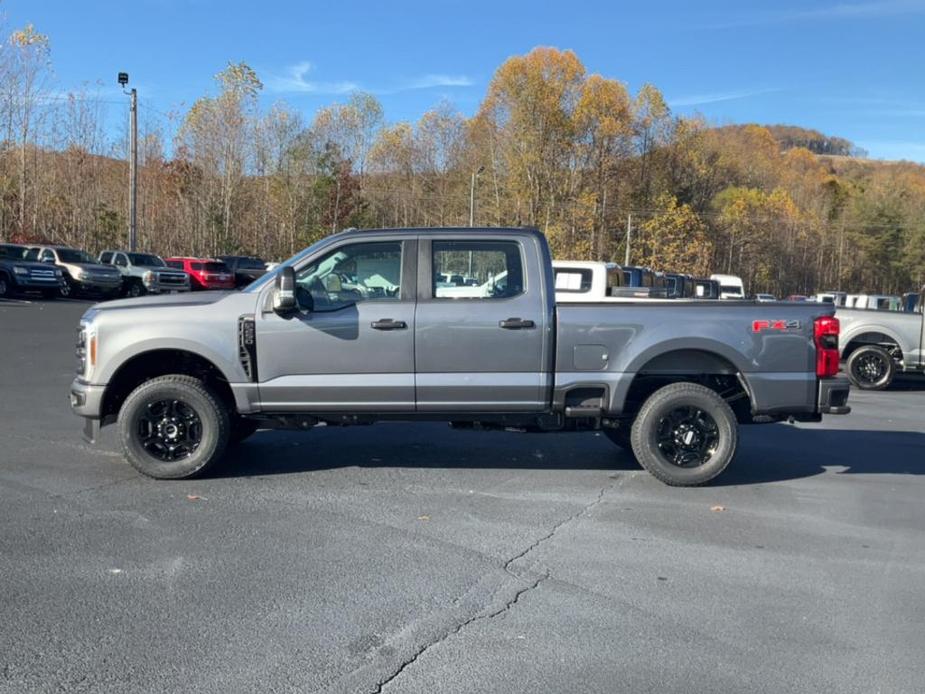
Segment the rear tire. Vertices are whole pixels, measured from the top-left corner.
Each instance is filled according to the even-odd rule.
[[[202,474],[219,460],[224,452],[230,436],[230,418],[226,406],[202,381],[186,375],[167,375],[150,380],[137,387],[127,398],[121,408],[118,421],[120,436],[125,456],[130,464],[143,474],[156,479],[183,479]]]
[[[868,390],[882,390],[887,388],[891,383],[895,374],[895,363],[891,355],[882,347],[875,345],[865,345],[854,350],[850,355],[846,363],[846,369],[851,383],[859,389]]]
[[[701,385],[686,382],[667,385],[654,393],[644,403],[632,427],[631,439],[633,451],[641,466],[662,482],[672,486],[694,486],[704,484],[722,473],[734,457],[737,446],[737,420],[729,405],[715,392]]]

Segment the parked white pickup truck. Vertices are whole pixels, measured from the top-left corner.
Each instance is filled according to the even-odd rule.
[[[627,286],[623,267],[614,263],[595,261],[552,261],[556,303],[607,302],[626,302],[641,299],[667,299],[667,290],[662,287],[641,287]]]

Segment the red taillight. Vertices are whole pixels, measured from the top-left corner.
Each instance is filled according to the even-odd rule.
[[[815,319],[814,326],[814,340],[816,348],[816,373],[818,378],[828,378],[837,375],[839,368],[839,359],[838,338],[840,330],[840,325],[837,318],[830,316],[824,316]]]

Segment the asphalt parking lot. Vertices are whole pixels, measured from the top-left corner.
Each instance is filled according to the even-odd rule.
[[[390,424],[299,433],[261,432],[239,447],[210,479],[161,483],[141,477],[122,461],[109,427],[96,447],[85,445],[67,403],[76,323],[87,302],[0,302],[0,692],[292,692],[810,692],[921,692],[925,644],[925,381],[904,381],[887,393],[852,393],[853,414],[808,426],[767,425],[745,428],[737,458],[724,476],[704,489],[670,489],[637,468],[632,458],[595,433],[543,435],[453,431],[441,424]]]

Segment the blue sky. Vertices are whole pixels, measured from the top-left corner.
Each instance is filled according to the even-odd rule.
[[[266,86],[264,99],[268,104],[281,98],[305,113],[307,121],[318,107],[340,100],[354,87],[371,91],[382,100],[388,120],[414,119],[444,98],[469,115],[476,110],[494,70],[508,57],[542,44],[575,50],[589,71],[624,81],[633,92],[648,81],[660,88],[677,113],[700,112],[715,123],[761,122],[797,124],[848,138],[878,158],[925,160],[925,0],[860,0],[856,2],[743,2],[702,0],[698,2],[571,2],[443,1],[316,2],[289,0],[4,0],[0,5],[8,29],[31,22],[51,39],[56,89],[64,90],[99,81],[106,99],[120,99],[115,73],[126,69],[139,90],[142,108],[163,113],[183,107],[213,88],[212,76],[229,62],[243,60],[255,68]],[[117,103],[109,106],[111,119],[122,113]]]

